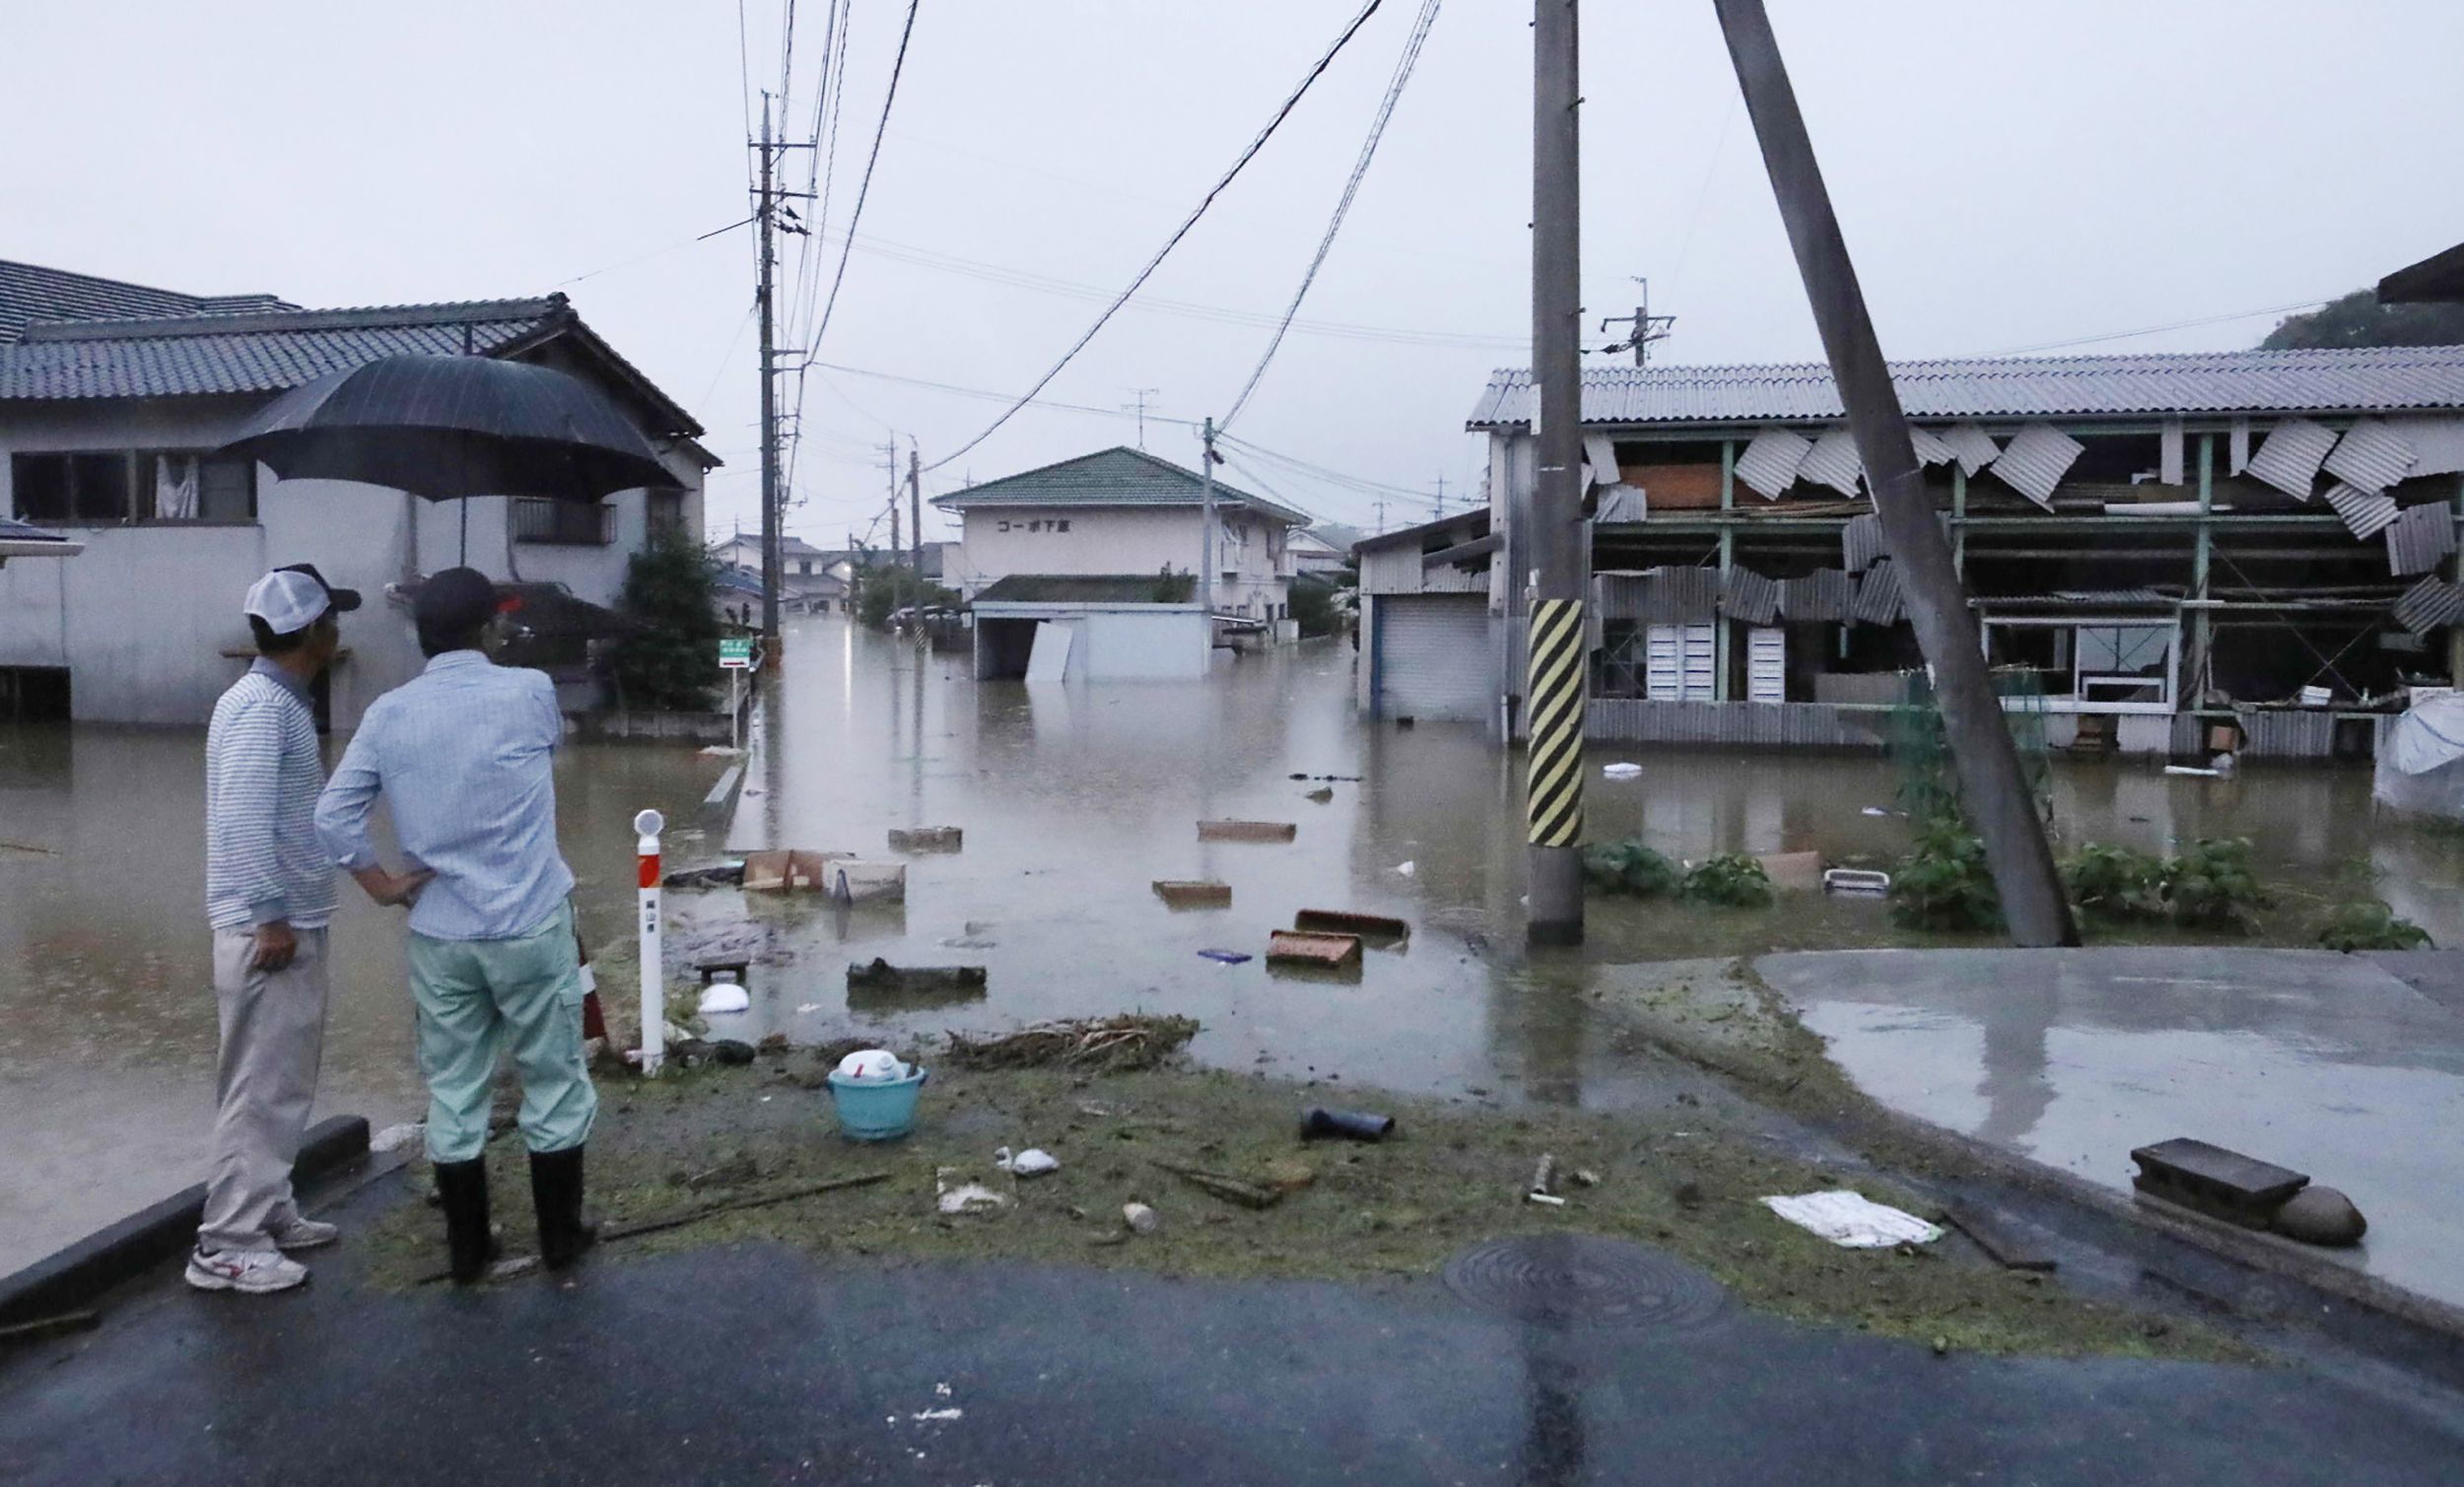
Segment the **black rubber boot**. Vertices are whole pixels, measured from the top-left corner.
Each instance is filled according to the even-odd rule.
[[[597,1223],[583,1215],[583,1147],[578,1146],[555,1152],[530,1154],[530,1176],[543,1263],[551,1270],[569,1267],[596,1241]]]
[[[445,1219],[451,1277],[456,1283],[469,1283],[479,1279],[498,1256],[499,1249],[491,1228],[489,1191],[484,1157],[456,1163],[437,1163],[432,1167]]]

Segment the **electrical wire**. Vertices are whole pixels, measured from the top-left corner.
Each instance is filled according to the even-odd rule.
[[[1240,415],[1270,365],[1327,257],[1354,200],[1440,9],[1441,0],[1424,0],[1351,171],[1314,254],[1259,361],[1217,427],[1226,428]]]
[[[1008,421],[1016,411],[1044,389],[1093,338],[1150,276],[1260,151],[1338,54],[1379,8],[1383,0],[1369,0],[1304,77],[1256,137],[1130,282],[1066,352],[1012,405],[973,438],[931,466],[935,469],[964,455]]]
[[[2284,304],[2201,317],[2135,329],[2019,347],[1989,354],[2000,356],[2026,354],[2134,338],[2177,330],[2316,308],[2331,302],[2334,297],[2325,297]]]
[[[860,220],[897,92],[921,0],[910,0],[873,142],[849,220],[847,234],[852,237]],[[849,253],[843,251],[819,319],[804,349],[807,360],[819,346],[826,333],[845,275]]]

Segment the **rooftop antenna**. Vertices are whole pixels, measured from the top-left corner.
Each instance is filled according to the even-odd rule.
[[[1624,323],[1635,327],[1631,339],[1603,348],[1608,353],[1631,350],[1637,368],[1648,365],[1649,348],[1652,343],[1670,338],[1677,317],[1673,315],[1655,315],[1649,312],[1648,278],[1635,277],[1633,281],[1641,287],[1640,302],[1630,316],[1605,317],[1600,324],[1605,333],[1610,325]]]
[[[1130,388],[1134,399],[1132,403],[1121,405],[1124,411],[1133,411],[1137,421],[1137,445],[1142,451],[1145,447],[1145,416],[1151,400],[1161,389],[1149,387]]]

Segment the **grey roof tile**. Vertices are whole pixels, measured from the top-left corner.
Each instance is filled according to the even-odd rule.
[[[13,261],[0,260],[0,345],[15,341],[34,322],[229,313],[291,307],[272,295],[199,296]]]
[[[969,487],[932,499],[932,506],[951,510],[1000,507],[1050,507],[1197,506],[1201,502],[1202,481],[1200,475],[1142,450],[1118,446]],[[1310,519],[1305,513],[1216,481],[1215,498],[1219,504],[1243,507],[1298,524]]]

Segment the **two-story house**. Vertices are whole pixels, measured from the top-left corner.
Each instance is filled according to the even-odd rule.
[[[329,681],[332,723],[349,729],[372,700],[422,666],[404,599],[424,575],[465,562],[518,591],[550,584],[590,606],[614,605],[631,556],[661,528],[700,533],[703,475],[718,462],[696,441],[702,426],[582,322],[564,297],[368,308],[304,309],[269,296],[201,297],[30,265],[0,261],[0,513],[84,543],[73,561],[0,566],[0,681],[82,721],[199,724],[251,652],[240,599],[255,576],[276,564],[314,562],[333,583],[367,591],[372,604],[345,624],[346,654]],[[635,421],[683,490],[622,492],[590,505],[497,497],[437,504],[370,485],[281,478],[257,463],[211,456],[257,409],[294,385],[402,352],[480,355],[546,364],[590,381]]]

